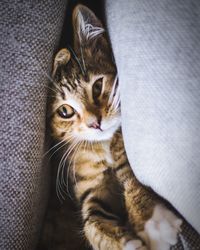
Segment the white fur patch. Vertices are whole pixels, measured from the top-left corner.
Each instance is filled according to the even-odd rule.
[[[144,246],[143,245],[141,240],[130,240],[132,241],[128,241],[123,248],[123,250],[146,250],[148,249]]]
[[[154,210],[152,218],[147,221],[145,225],[145,229],[144,231],[140,233],[140,235],[147,243],[147,244],[151,250],[169,250],[171,246],[175,245],[177,242],[177,238],[178,234],[181,230],[182,219],[177,218],[177,216],[165,207],[161,205],[157,205]]]

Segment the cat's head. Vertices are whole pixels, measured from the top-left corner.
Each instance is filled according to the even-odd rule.
[[[112,52],[105,32],[100,21],[97,18],[87,7],[78,4],[73,13],[74,43],[74,50],[70,49],[61,49],[57,54],[54,61],[53,77],[54,81],[53,87],[54,89],[53,94],[55,97],[52,103],[52,131],[55,138],[60,140],[93,141],[100,141],[109,140],[113,135],[120,125],[119,96],[119,92],[117,80],[116,68],[113,61]]]

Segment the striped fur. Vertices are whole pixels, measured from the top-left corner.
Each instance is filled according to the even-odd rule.
[[[59,166],[60,171],[58,177],[63,173],[63,169],[67,160],[69,164],[68,174],[72,184],[77,202],[79,204],[82,217],[84,235],[94,249],[103,250],[116,249],[114,250],[131,249],[147,249],[145,245],[151,246],[150,239],[146,233],[145,225],[153,215],[154,209],[160,202],[155,194],[147,188],[141,185],[137,180],[128,162],[125,151],[120,126],[120,109],[119,88],[117,82],[116,68],[112,60],[112,53],[103,28],[92,12],[85,7],[79,5],[74,11],[73,17],[74,29],[74,50],[63,49],[55,56],[54,71],[54,78],[57,86],[54,91],[55,96],[52,101],[52,134],[57,140],[64,141],[68,147]],[[69,119],[65,119],[59,116],[57,110],[64,105],[69,105],[74,108],[75,112],[73,117]],[[96,102],[92,94],[93,85],[99,79],[102,79],[102,92]],[[100,124],[94,126],[100,119]]]

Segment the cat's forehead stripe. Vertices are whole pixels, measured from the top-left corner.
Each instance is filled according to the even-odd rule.
[[[78,81],[76,80],[68,79],[67,81],[67,79],[63,77],[61,84],[64,88],[65,86],[69,92],[71,92],[77,89],[78,85]]]

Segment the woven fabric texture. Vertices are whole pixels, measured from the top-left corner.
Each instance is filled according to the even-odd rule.
[[[200,234],[200,194],[199,190],[200,182],[200,74],[200,1],[192,0],[150,0],[128,0],[124,1],[116,0],[106,0],[106,9],[107,24],[117,66],[120,86],[122,114],[122,126],[126,149],[130,163],[135,173],[141,182],[151,187],[158,193],[169,201]],[[200,237],[198,233],[190,229],[189,225],[185,225],[184,236],[189,245],[186,249],[200,249]]]
[[[0,135],[1,133],[0,142],[0,250],[21,250],[25,249],[29,250],[34,249],[39,232],[45,205],[47,194],[48,166],[42,162],[44,148],[45,128],[45,117],[47,93],[48,74],[51,72],[52,57],[58,45],[59,40],[64,20],[65,10],[67,4],[67,0],[53,0],[37,1],[17,0],[13,1],[7,0],[2,0],[0,6],[0,30],[1,34],[0,43],[0,82]]]

